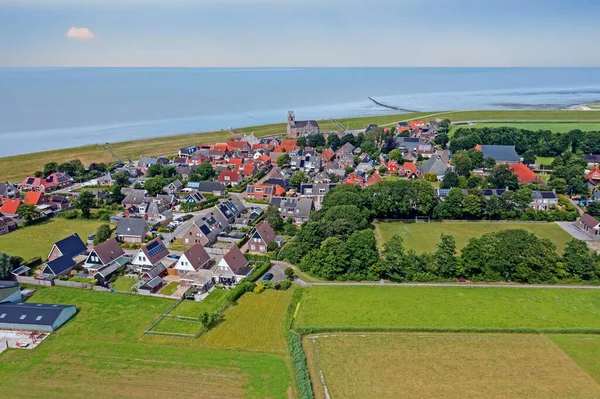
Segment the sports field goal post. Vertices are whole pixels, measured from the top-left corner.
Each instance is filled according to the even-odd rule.
[[[416,216],[415,219],[415,223],[430,223],[430,217],[426,216]]]

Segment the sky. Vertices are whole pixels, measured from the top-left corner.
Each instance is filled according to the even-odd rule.
[[[0,0],[0,67],[138,66],[261,67],[434,66],[600,66],[600,53],[597,40],[600,32],[600,0]]]

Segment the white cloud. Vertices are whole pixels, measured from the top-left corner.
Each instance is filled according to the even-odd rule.
[[[85,40],[94,39],[95,37],[94,33],[92,32],[87,28],[85,28],[71,27],[66,34],[66,37],[73,39]]]

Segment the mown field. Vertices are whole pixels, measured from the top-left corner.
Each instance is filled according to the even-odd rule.
[[[430,287],[366,286],[314,286],[304,298],[298,316],[298,326],[308,328],[312,327],[341,329],[364,328],[455,330],[464,329],[527,329],[541,331],[559,329],[580,330],[591,329],[600,330],[600,292],[596,290],[558,289],[534,288],[530,289],[512,288]]]
[[[484,397],[545,399],[556,398],[596,398],[600,396],[600,385],[549,339],[542,335],[456,334],[375,334],[359,334],[314,335],[305,337],[304,343],[316,398],[325,398],[325,386],[330,397],[352,399],[371,397],[376,398],[480,398]]]
[[[16,231],[6,235],[0,236],[0,252],[5,252],[14,256],[20,256],[26,259],[38,256],[45,260],[54,243],[76,232],[85,243],[90,234],[96,232],[98,228],[103,222],[92,220],[69,220],[62,218],[53,218],[35,225],[20,228]]]
[[[505,223],[489,222],[482,222],[470,223],[466,222],[420,223],[383,222],[376,224],[375,231],[379,247],[390,240],[393,235],[397,234],[401,236],[407,249],[412,249],[419,253],[436,251],[436,247],[442,233],[449,234],[455,238],[458,249],[464,248],[470,238],[477,237],[487,233],[509,229],[523,229],[533,233],[539,237],[549,239],[557,246],[557,253],[562,254],[566,243],[573,238],[565,231],[554,223],[529,223],[509,222]]]
[[[567,121],[578,122],[600,122],[600,113],[589,111],[463,111],[441,112],[433,111],[405,114],[393,114],[378,116],[340,119],[337,121],[352,129],[361,129],[372,123],[383,125],[416,118],[430,119],[441,118],[448,118],[453,121],[514,121],[563,122]],[[49,162],[63,162],[78,158],[86,165],[93,162],[110,162],[115,160],[112,156],[98,145],[87,146],[0,158],[0,181],[17,181],[43,168],[43,165]],[[219,131],[206,133],[195,133],[115,143],[111,143],[105,146],[124,160],[136,159],[142,156],[165,155],[173,154],[181,147],[193,144],[210,144],[227,140],[234,136],[228,131]],[[285,123],[239,128],[244,133],[253,133],[258,137],[262,137],[284,133],[286,127]],[[329,120],[318,121],[323,131],[339,131],[339,126]]]
[[[473,126],[460,125],[454,126],[455,129],[460,127],[473,128],[481,128],[485,127],[496,128],[505,126],[534,131],[541,130],[548,130],[554,132],[568,132],[575,129],[579,129],[583,131],[596,131],[600,130],[600,123],[596,122],[520,122],[513,123],[509,122],[497,122],[493,123],[489,122],[490,123],[477,123]]]
[[[200,398],[288,398],[291,380],[285,356],[251,351],[204,348],[195,351],[186,340],[162,342],[140,339],[145,328],[160,314],[173,305],[173,301],[143,296],[97,292],[58,287],[38,288],[31,301],[49,303],[75,304],[79,308],[76,316],[34,350],[10,350],[0,354],[1,396],[14,399],[111,398],[156,398],[175,397]]]

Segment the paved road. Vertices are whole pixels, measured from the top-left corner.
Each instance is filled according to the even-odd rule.
[[[572,236],[577,239],[585,241],[593,241],[594,239],[583,231],[579,226],[577,222],[554,222]]]

